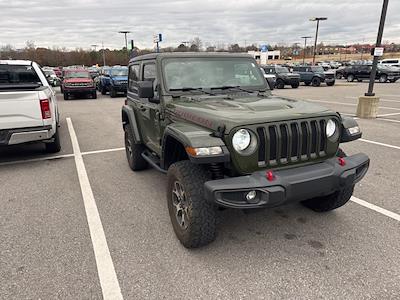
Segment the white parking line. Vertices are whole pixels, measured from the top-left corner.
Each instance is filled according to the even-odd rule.
[[[375,120],[384,121],[396,123],[400,123],[400,120],[395,120],[382,118],[379,118]]]
[[[393,102],[400,103],[400,100],[396,100],[386,99],[380,98],[379,102],[380,101],[387,102]],[[349,99],[358,99],[358,97],[355,97],[347,96],[344,98]]]
[[[378,142],[365,139],[358,139],[358,141],[360,141],[364,142],[378,145],[391,148],[395,149],[400,150],[400,147],[398,146],[382,143]]]
[[[31,159],[19,160],[15,161],[5,162],[0,163],[0,166],[10,165],[15,164],[19,164],[33,162],[50,160],[54,160],[59,159],[72,157],[75,155],[73,154],[66,154],[64,155],[50,156],[37,158]]]
[[[83,155],[97,154],[102,153],[112,152],[125,150],[125,148],[113,148],[111,149],[99,150],[84,152],[80,153]]]
[[[104,299],[123,299],[121,291],[113,263],[107,243],[105,235],[97,207],[93,194],[84,163],[77,138],[71,119],[66,118],[73,149],[78,176],[85,208],[91,238],[96,261],[97,269]]]
[[[400,115],[400,113],[390,113],[388,114],[384,114],[376,116],[379,117],[377,118],[391,116]]]
[[[309,99],[305,99],[305,101],[315,102],[331,104],[335,104],[351,106],[356,106],[359,104],[349,103],[341,102],[327,101],[319,100]],[[392,110],[396,110],[400,111],[400,108],[396,108],[383,106],[379,106],[379,108]]]
[[[375,211],[377,212],[393,219],[400,222],[400,215],[370,203],[356,197],[352,196],[350,200],[360,205]]]

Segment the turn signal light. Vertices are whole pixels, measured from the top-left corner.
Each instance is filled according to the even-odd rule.
[[[340,166],[345,166],[346,164],[346,163],[345,159],[340,157],[339,159],[338,157],[338,162]]]
[[[267,171],[266,173],[266,177],[268,181],[272,181],[275,180],[275,176],[272,171]]]

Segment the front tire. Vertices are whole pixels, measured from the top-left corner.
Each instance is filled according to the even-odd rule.
[[[291,84],[291,87],[294,88],[298,88],[299,87],[299,83],[294,83],[296,84]]]
[[[169,214],[174,231],[177,237],[184,247],[189,248],[196,248],[207,245],[215,239],[216,233],[216,208],[213,203],[207,201],[204,197],[204,183],[210,179],[209,175],[203,167],[198,165],[193,164],[189,161],[180,161],[170,166],[168,172],[167,199]]]
[[[115,89],[111,87],[110,90],[110,96],[111,98],[115,98],[117,95],[115,90],[113,90]]]
[[[315,76],[312,80],[312,86],[315,87],[319,87],[321,83],[321,82],[320,78],[316,77]]]
[[[275,85],[277,89],[284,89],[284,87],[285,85],[283,80],[279,79],[277,80]]]
[[[301,202],[304,206],[316,212],[325,212],[333,210],[342,206],[346,204],[350,199],[353,193],[354,189],[354,185],[344,187],[344,188],[328,196],[318,197]],[[337,157],[343,158],[347,156],[345,152],[340,148],[339,148],[336,154],[336,158]]]
[[[387,81],[387,75],[383,74],[381,76],[380,74],[379,81],[381,83],[386,83]]]
[[[331,82],[327,82],[327,84],[326,82],[327,86],[334,86],[335,82],[335,81]]]
[[[69,100],[69,94],[65,92],[64,91],[64,95],[63,93],[64,100]]]
[[[95,91],[93,92],[92,93],[92,99],[97,99],[97,92]]]
[[[142,144],[137,144],[135,143],[133,135],[132,130],[129,124],[127,124],[124,129],[125,133],[125,147],[127,160],[130,167],[133,171],[137,171],[147,169],[148,165],[147,161],[142,157],[142,153],[144,152],[145,148]]]
[[[354,75],[350,74],[348,75],[347,76],[347,81],[349,82],[353,82],[355,78],[354,79]]]

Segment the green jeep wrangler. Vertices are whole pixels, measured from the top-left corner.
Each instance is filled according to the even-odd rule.
[[[317,212],[329,211],[344,205],[351,197],[355,184],[363,178],[369,168],[369,159],[364,153],[346,157],[339,144],[361,138],[361,133],[356,121],[320,106],[306,102],[284,98],[272,95],[269,86],[255,60],[248,55],[220,53],[160,53],[138,56],[129,61],[128,97],[122,109],[122,121],[125,134],[126,155],[130,168],[135,171],[143,170],[150,166],[166,174],[168,178],[167,193],[168,208],[173,228],[179,240],[185,247],[192,248],[203,246],[213,241],[216,235],[216,215],[219,207],[242,209],[269,208],[297,201]]]

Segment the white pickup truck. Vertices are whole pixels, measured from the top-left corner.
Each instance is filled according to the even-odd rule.
[[[47,152],[52,153],[59,152],[61,148],[58,128],[59,120],[59,116],[55,92],[47,81],[45,76],[37,63],[23,60],[0,60],[0,146],[4,146],[34,142],[44,142]]]

